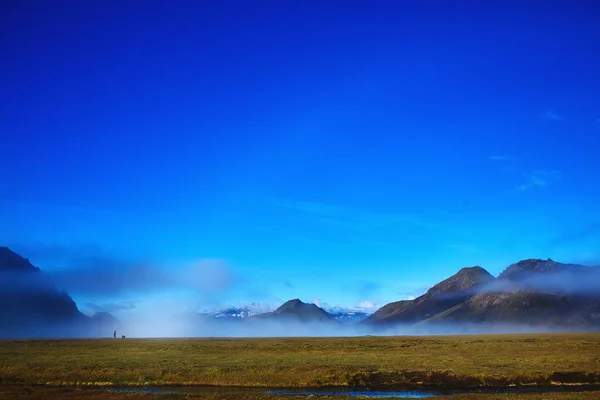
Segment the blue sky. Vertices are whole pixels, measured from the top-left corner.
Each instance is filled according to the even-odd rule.
[[[292,297],[344,306],[380,304],[416,295],[465,266],[480,265],[494,274],[522,258],[550,258],[567,262],[600,262],[600,95],[600,5],[586,1],[549,1],[525,7],[505,2],[423,2],[408,6],[402,2],[264,2],[206,1],[199,2],[9,1],[1,14],[0,117],[0,243],[20,251],[43,270],[60,275],[74,274],[82,279],[64,281],[81,308],[144,313],[157,304],[196,310],[253,302],[275,305]]]

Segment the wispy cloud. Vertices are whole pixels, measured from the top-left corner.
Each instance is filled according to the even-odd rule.
[[[562,171],[556,170],[537,170],[532,174],[539,176],[544,176],[548,178],[553,179],[561,178],[564,176],[563,175]]]
[[[374,312],[379,308],[379,304],[374,300],[364,300],[360,302],[354,307],[351,308],[358,311],[360,311],[370,313]]]
[[[500,165],[502,170],[506,172],[524,177],[525,182],[515,185],[514,188],[519,191],[526,191],[532,189],[537,189],[545,187],[554,181],[563,177],[563,171],[551,169],[536,169],[532,171],[530,168],[526,169],[518,165],[519,157],[503,155],[498,155],[494,156],[489,156],[488,159]]]
[[[558,170],[535,170],[532,174],[523,174],[528,177],[526,182],[518,186],[517,189],[523,191],[542,188],[548,186],[552,182],[563,177],[563,173]]]
[[[481,251],[480,249],[474,246],[469,245],[465,244],[449,244],[447,247],[461,251],[465,252],[474,253],[480,253]]]
[[[532,189],[536,189],[545,187],[548,184],[547,181],[537,176],[533,175],[532,174],[526,183],[522,184],[517,187],[518,190],[524,191]]]
[[[600,238],[600,221],[596,221],[583,226],[578,229],[566,232],[554,238],[551,243],[551,246],[555,247],[556,246],[567,245],[575,243],[580,243],[592,239]]]
[[[547,111],[541,115],[541,119],[546,120],[560,120],[564,117],[551,111]]]
[[[439,228],[439,224],[431,218],[416,214],[381,213],[355,209],[326,203],[276,198],[274,199],[269,199],[270,204],[280,208],[291,210],[303,214],[310,217],[312,221],[327,225],[335,226],[361,232],[371,231],[386,227],[395,227],[418,228],[422,230],[431,230]]]
[[[83,207],[77,205],[41,199],[28,199],[22,196],[15,195],[8,192],[0,193],[0,201],[25,207],[42,207],[65,212],[84,213],[99,213],[104,211],[100,209],[94,209]]]
[[[127,293],[147,292],[157,290],[173,290],[184,289],[197,291],[207,296],[229,288],[238,279],[225,261],[219,259],[203,258],[187,265],[165,265],[156,262],[140,260],[131,260],[110,255],[97,246],[79,246],[41,245],[18,246],[20,253],[29,258],[38,258],[44,261],[38,265],[52,280],[58,287],[76,295],[103,297],[110,297]]]
[[[130,310],[135,309],[137,301],[126,301],[124,302],[115,302],[97,303],[89,302],[84,305],[84,309],[85,308],[93,313],[98,312],[108,312],[114,314],[122,311],[126,311]]]
[[[358,279],[352,282],[348,282],[340,285],[340,289],[342,293],[350,293],[357,296],[357,299],[365,300],[366,299],[371,299],[368,301],[377,302],[376,298],[380,297],[383,287],[383,285],[379,282],[374,281],[370,280],[367,274],[365,274],[364,278]]]
[[[285,279],[284,284],[287,288],[293,289],[295,288],[293,284],[290,281],[286,280]]]

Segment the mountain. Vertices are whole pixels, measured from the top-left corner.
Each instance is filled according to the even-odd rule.
[[[16,253],[12,251],[7,247],[0,247],[0,273],[39,273],[40,269],[32,265],[29,260],[22,257]]]
[[[486,271],[478,267],[464,268],[455,275],[434,286],[424,295],[410,301],[402,301],[388,304],[366,319],[365,323],[376,325],[386,325],[398,323],[415,324],[449,323],[457,324],[517,325],[527,327],[540,327],[562,329],[600,329],[600,269],[583,265],[558,263],[552,260],[528,259],[510,265],[495,279]]]
[[[96,326],[99,318],[93,319],[80,312],[76,304],[67,292],[59,290],[54,286],[50,278],[43,273],[40,269],[32,265],[28,259],[22,257],[6,247],[0,247],[0,322],[0,337],[63,337],[86,336],[91,327]]]
[[[495,282],[463,303],[431,319],[437,322],[464,322],[518,324],[529,326],[544,326],[556,328],[568,328],[579,329],[600,328],[600,269],[583,265],[558,263],[552,260],[528,259],[511,265],[500,274]]]
[[[464,268],[451,277],[437,284],[431,288],[423,295],[413,300],[406,300],[394,302],[384,306],[363,321],[365,324],[415,323],[430,318],[463,302],[468,299],[476,293],[477,289],[494,281],[494,277],[481,267],[477,267]]]
[[[252,311],[249,307],[233,307],[213,313],[213,317],[217,319],[234,319],[232,320],[244,319],[257,314]]]
[[[279,307],[275,311],[256,315],[252,318],[256,319],[271,320],[297,322],[328,322],[337,323],[336,319],[333,316],[323,309],[311,303],[305,303],[298,299],[294,299],[286,302]]]
[[[202,314],[207,318],[212,318],[227,321],[240,321],[260,314],[264,314],[265,307],[256,303],[252,303],[252,304],[240,307],[231,307],[214,312],[207,312]],[[322,307],[322,309],[331,315],[336,320],[345,324],[351,324],[359,322],[367,318],[370,314],[360,310],[349,309],[340,307]]]
[[[116,329],[117,332],[120,328],[120,324],[118,320],[111,314],[107,312],[98,312],[93,315],[86,321],[85,328],[87,335],[85,336],[98,337],[111,337]]]
[[[346,324],[354,324],[362,321],[367,318],[370,314],[366,312],[360,310],[348,309],[340,307],[333,307],[324,309],[339,322]]]
[[[214,312],[205,314],[212,315],[212,317],[216,319],[227,320],[241,320],[263,313],[271,308],[263,304],[254,302],[243,306],[234,306]]]

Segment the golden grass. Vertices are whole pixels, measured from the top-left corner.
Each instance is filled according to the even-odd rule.
[[[397,385],[402,384],[453,387],[502,386],[527,384],[600,383],[600,333],[577,334],[498,335],[406,337],[304,338],[228,339],[128,339],[9,341],[0,341],[0,383],[24,385],[41,384],[63,386],[82,385],[204,385],[266,387],[350,386],[357,385]]]

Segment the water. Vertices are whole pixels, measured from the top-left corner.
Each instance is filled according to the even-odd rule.
[[[156,386],[140,387],[119,387],[107,388],[108,392],[120,392],[166,394],[210,394],[214,395],[223,394],[262,394],[308,396],[320,395],[356,397],[384,398],[395,397],[409,399],[432,398],[449,395],[487,393],[537,393],[560,392],[577,392],[600,389],[600,385],[589,385],[573,386],[565,385],[563,386],[521,386],[490,388],[482,388],[467,390],[406,389],[390,388],[331,388],[277,389],[205,386],[179,387],[160,387]]]
[[[115,387],[106,390],[112,392],[146,393],[161,394],[246,394],[250,393],[280,395],[295,395],[300,396],[323,395],[335,396],[360,397],[382,398],[395,397],[415,399],[422,398],[440,397],[443,393],[430,390],[391,390],[362,388],[358,389],[347,388],[315,389],[274,389],[266,390],[263,388],[246,388],[224,387]]]
[[[303,396],[320,395],[358,397],[360,396],[372,398],[385,398],[394,397],[415,399],[418,398],[427,398],[438,397],[444,394],[438,392],[418,390],[407,390],[403,391],[385,390],[377,390],[362,389],[358,390],[300,390],[296,391],[284,390],[279,391],[275,390],[266,392],[267,394],[282,395],[299,395]]]

